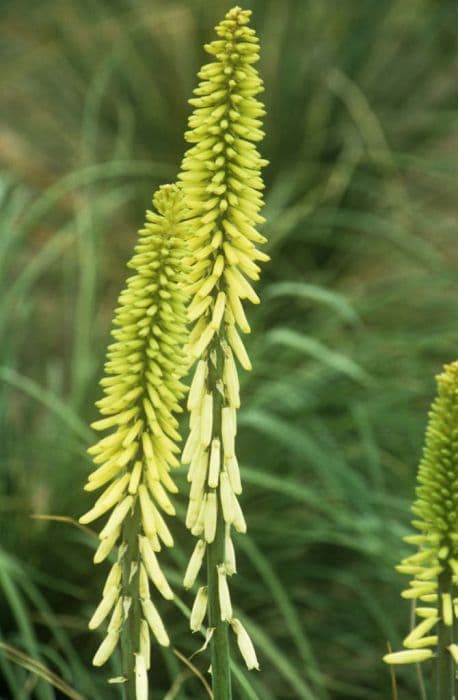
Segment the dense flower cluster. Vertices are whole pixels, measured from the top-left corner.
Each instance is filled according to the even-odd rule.
[[[110,433],[89,449],[96,467],[85,486],[86,491],[103,490],[93,507],[79,519],[81,523],[89,523],[110,512],[108,519],[99,534],[100,544],[94,556],[94,563],[103,562],[117,544],[117,561],[113,564],[104,587],[102,599],[89,624],[90,628],[97,628],[111,612],[107,633],[92,662],[99,667],[109,659],[126,627],[126,644],[131,656],[123,673],[135,672],[138,698],[147,698],[147,672],[150,661],[150,629],[159,644],[168,646],[169,640],[161,619],[150,597],[150,581],[164,598],[171,599],[173,594],[158,562],[157,554],[163,546],[173,546],[173,539],[162,514],[175,515],[175,510],[168,494],[178,491],[169,473],[171,468],[179,466],[177,443],[180,439],[175,413],[181,411],[180,402],[186,391],[180,379],[190,365],[182,348],[186,341],[186,276],[183,271],[188,233],[187,212],[181,190],[176,186],[167,185],[160,188],[152,200],[158,213],[148,210],[146,227],[139,231],[140,238],[128,266],[136,272],[128,278],[126,287],[121,293],[114,321],[113,344],[109,346],[104,378],[100,381],[106,396],[96,403],[103,417],[91,426],[97,430],[109,429]]]
[[[219,608],[221,619],[231,624],[248,667],[257,667],[256,655],[248,636],[241,623],[233,615],[227,578],[236,570],[231,528],[244,534],[246,525],[238,497],[243,489],[235,449],[237,423],[236,412],[240,405],[236,359],[246,371],[252,367],[240,334],[251,332],[243,306],[244,299],[256,304],[260,301],[250,282],[259,279],[260,268],[257,262],[268,260],[268,256],[256,248],[266,240],[255,228],[264,221],[259,212],[263,204],[260,169],[267,164],[259,155],[255,143],[264,137],[261,120],[265,112],[263,106],[255,97],[263,90],[261,79],[253,66],[259,59],[258,39],[248,24],[251,12],[235,7],[215,29],[219,38],[204,48],[215,59],[204,66],[198,75],[202,79],[189,102],[196,108],[189,120],[189,131],[184,135],[192,146],[185,155],[179,177],[193,223],[193,236],[190,242],[190,292],[192,300],[188,310],[190,321],[195,323],[190,336],[190,355],[198,360],[188,399],[190,418],[190,432],[182,457],[184,463],[189,464],[190,498],[185,524],[198,539],[183,582],[189,589],[196,580],[207,549],[215,540],[219,523],[225,521],[224,553],[217,565]],[[191,617],[191,629],[198,630],[206,616],[208,591],[204,586],[198,591]]]
[[[409,586],[401,595],[405,598],[415,601],[415,612],[420,621],[403,641],[405,650],[387,654],[383,659],[388,663],[395,664],[419,662],[433,657],[438,641],[436,627],[440,623],[451,630],[455,627],[458,619],[458,391],[458,362],[445,366],[443,373],[438,376],[438,395],[432,406],[426,436],[426,443],[418,474],[417,496],[412,509],[416,518],[412,523],[420,534],[410,535],[404,538],[406,542],[418,546],[417,552],[403,560],[397,568],[399,572],[412,576]],[[454,660],[458,664],[458,645],[451,634],[448,649]]]

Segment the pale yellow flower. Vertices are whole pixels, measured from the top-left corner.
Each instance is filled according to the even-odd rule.
[[[151,599],[150,581],[162,597],[171,601],[173,593],[160,566],[156,553],[164,546],[173,547],[173,539],[162,513],[174,516],[175,510],[169,495],[178,491],[169,471],[180,464],[177,458],[179,437],[176,413],[182,410],[180,404],[185,392],[181,378],[189,366],[184,347],[187,338],[186,295],[187,273],[184,262],[188,232],[188,216],[181,190],[176,186],[163,186],[153,198],[156,211],[149,211],[132,259],[128,265],[133,271],[120,295],[114,321],[113,343],[109,346],[104,378],[101,382],[105,395],[97,404],[103,417],[92,425],[94,429],[111,431],[88,450],[97,466],[89,477],[86,491],[104,489],[93,506],[79,521],[89,523],[109,513],[109,517],[99,534],[101,541],[94,558],[95,563],[105,560],[117,545],[117,560],[110,570],[100,602],[88,624],[91,629],[97,629],[112,612],[107,633],[94,657],[94,665],[101,666],[109,659],[123,634],[129,635],[130,658],[123,652],[123,678],[136,689],[137,698],[146,700],[148,696],[148,671],[150,664],[150,629],[159,645],[168,646],[169,639],[161,618]]]

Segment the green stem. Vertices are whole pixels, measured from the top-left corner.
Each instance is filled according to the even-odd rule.
[[[438,641],[437,652],[435,693],[434,700],[455,700],[456,681],[455,678],[455,665],[452,656],[447,647],[454,642],[454,630],[453,625],[445,625],[442,614],[438,623]],[[451,573],[448,567],[439,575],[438,588],[438,593],[439,607],[441,604],[442,598],[442,594],[450,594],[453,602],[454,593]]]
[[[140,518],[139,505],[137,499],[132,516],[126,520],[123,530],[123,545],[126,546],[122,561],[122,583],[123,597],[130,598],[131,602],[127,619],[123,629],[121,641],[122,666],[123,674],[127,680],[124,686],[125,700],[136,700],[135,675],[135,654],[139,649],[141,613],[139,595],[139,573],[138,564],[139,560],[138,537],[140,530]],[[133,570],[135,575],[130,576]]]
[[[230,664],[230,654],[228,632],[228,623],[221,620],[218,590],[218,581],[217,566],[225,562],[225,525],[220,501],[218,495],[218,507],[216,532],[214,541],[207,546],[208,615],[209,627],[213,629],[210,645],[211,653],[212,687],[214,700],[232,700]],[[223,405],[221,394],[217,387],[222,378],[223,354],[219,339],[217,337],[210,352],[208,386],[213,396],[213,436],[221,438],[221,412]]]
[[[231,700],[232,696],[231,688],[230,655],[228,633],[228,623],[221,621],[218,594],[217,565],[224,562],[224,523],[221,512],[219,512],[216,536],[214,542],[208,546],[207,561],[208,595],[208,604],[209,626],[214,629],[211,641],[211,653],[212,685],[214,700]]]

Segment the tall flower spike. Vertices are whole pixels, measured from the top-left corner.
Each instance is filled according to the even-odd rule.
[[[426,436],[426,442],[418,473],[418,485],[412,511],[417,518],[411,522],[420,534],[405,536],[405,541],[418,547],[417,552],[403,560],[397,569],[400,573],[412,576],[409,586],[401,595],[405,598],[414,601],[416,614],[420,621],[410,632],[404,640],[405,650],[387,654],[383,660],[390,664],[413,663],[425,660],[437,655],[437,682],[443,690],[435,697],[453,697],[447,690],[447,684],[453,682],[458,661],[458,462],[458,361],[444,367],[444,372],[437,377],[438,395],[431,408]]]
[[[260,301],[250,282],[259,279],[260,268],[257,262],[270,259],[255,246],[266,240],[255,228],[265,220],[259,214],[263,202],[261,192],[264,187],[260,172],[267,162],[261,158],[254,144],[264,137],[261,119],[266,112],[256,97],[264,88],[254,65],[259,59],[258,40],[253,29],[248,27],[251,12],[234,7],[216,28],[218,39],[204,48],[215,59],[204,66],[198,75],[202,79],[189,102],[195,107],[185,137],[192,146],[185,155],[179,177],[193,221],[193,237],[190,242],[191,286],[192,299],[188,311],[190,320],[195,322],[190,338],[190,354],[198,361],[188,399],[190,418],[190,433],[183,452],[182,462],[189,465],[190,497],[186,520],[187,527],[199,538],[185,575],[184,585],[189,588],[195,583],[206,552],[208,565],[208,587],[205,597],[199,592],[199,622],[208,597],[208,623],[213,630],[212,673],[214,678],[218,654],[227,642],[228,622],[235,632],[249,668],[258,667],[254,650],[241,623],[233,618],[227,577],[236,571],[231,535],[232,526],[240,533],[246,532],[246,524],[238,499],[242,489],[235,449],[237,426],[236,411],[240,405],[236,359],[246,371],[251,369],[251,364],[239,332],[250,332],[242,301],[248,300],[256,304]]]
[[[186,339],[186,303],[184,263],[188,221],[182,193],[177,186],[167,185],[160,188],[152,200],[157,212],[148,211],[145,227],[139,231],[140,239],[129,265],[134,271],[120,295],[112,333],[115,342],[109,346],[104,378],[100,381],[106,396],[96,403],[103,417],[91,426],[97,430],[111,430],[89,450],[96,465],[85,487],[87,491],[103,490],[93,507],[79,519],[81,523],[89,523],[110,512],[108,519],[100,533],[100,544],[94,556],[95,564],[105,560],[117,544],[117,558],[109,573],[100,603],[89,623],[91,629],[98,627],[111,612],[107,634],[92,661],[98,667],[106,662],[121,639],[124,678],[131,697],[144,700],[148,697],[147,672],[150,662],[150,630],[159,644],[167,646],[169,641],[161,619],[150,597],[150,582],[165,599],[173,599],[173,593],[159,565],[156,552],[173,545],[172,537],[161,512],[174,516],[175,510],[168,494],[178,491],[169,471],[178,465],[178,423],[173,414],[181,410],[179,403],[186,390],[180,380],[189,365],[183,350]]]

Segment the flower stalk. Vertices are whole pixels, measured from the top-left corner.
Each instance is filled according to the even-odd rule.
[[[120,296],[112,333],[115,342],[109,346],[104,378],[100,381],[106,396],[97,403],[102,417],[91,426],[95,429],[112,431],[89,449],[96,466],[85,487],[88,492],[104,489],[93,507],[79,519],[81,523],[89,523],[110,512],[108,519],[99,534],[100,544],[94,556],[94,563],[101,563],[116,549],[116,560],[109,573],[100,603],[89,623],[91,630],[99,627],[111,612],[107,633],[94,657],[94,665],[103,666],[120,643],[123,676],[115,680],[124,684],[126,700],[147,700],[151,642],[150,633],[158,644],[168,647],[169,639],[160,616],[151,598],[151,586],[167,600],[173,599],[173,593],[161,569],[157,555],[163,547],[173,547],[173,539],[162,513],[173,517],[175,510],[169,495],[178,491],[169,471],[178,465],[178,423],[174,414],[181,411],[180,402],[187,388],[180,382],[189,365],[183,347],[187,338],[185,286],[187,279],[183,260],[186,254],[187,212],[181,190],[176,186],[167,185],[160,188],[153,199],[156,210],[147,212],[147,223],[139,232],[140,238],[129,266],[134,272]]]
[[[208,597],[208,624],[213,633],[211,644],[211,662],[213,685],[213,692],[215,699],[228,700],[232,697],[231,686],[229,639],[228,630],[228,620],[223,617],[219,596],[220,589],[219,584],[218,568],[225,559],[225,523],[222,511],[221,499],[217,495],[217,519],[214,540],[207,547],[207,575]],[[216,344],[213,355],[215,365],[209,369],[208,385],[211,389],[213,404],[215,409],[214,424],[214,435],[221,435],[221,415],[223,407],[222,398],[217,388],[218,382],[218,376],[222,376],[222,369],[223,359],[220,347]]]
[[[126,692],[126,700],[136,700],[137,695],[135,678],[136,662],[136,655],[139,651],[139,645],[135,642],[140,640],[140,632],[142,619],[139,595],[139,567],[135,565],[139,561],[138,540],[138,533],[141,527],[139,508],[137,503],[134,508],[131,516],[125,524],[122,535],[122,541],[125,547],[125,551],[122,560],[122,588],[125,593],[124,600],[130,601],[129,613],[121,635],[122,665],[123,677],[127,679],[125,688]]]
[[[228,630],[232,628],[248,668],[259,668],[255,652],[246,630],[233,614],[228,580],[237,571],[231,532],[246,533],[246,522],[238,499],[243,489],[236,455],[237,410],[240,406],[239,383],[236,361],[246,370],[251,370],[251,363],[239,332],[248,334],[250,330],[243,305],[244,300],[260,303],[251,283],[259,279],[259,261],[267,261],[269,257],[256,248],[266,240],[255,228],[265,220],[258,214],[263,204],[261,170],[267,163],[259,154],[255,144],[263,138],[261,119],[266,112],[256,96],[264,89],[254,65],[259,59],[259,43],[254,31],[248,26],[251,13],[235,6],[215,29],[219,38],[204,47],[213,59],[198,74],[201,80],[190,102],[194,108],[185,137],[191,145],[183,160],[180,178],[193,226],[193,237],[189,240],[190,292],[189,318],[194,324],[189,343],[189,353],[197,363],[188,398],[191,430],[182,454],[183,464],[189,464],[188,479],[191,484],[186,525],[198,539],[184,578],[185,588],[193,587],[206,556],[207,585],[200,588],[196,601],[199,614],[191,618],[191,628],[196,629],[196,620],[203,619],[203,587],[208,605],[207,618],[211,633],[212,681],[215,700],[228,700],[231,696]]]
[[[456,678],[458,659],[458,420],[458,361],[444,367],[444,371],[437,377],[438,393],[430,411],[425,446],[418,473],[418,483],[415,500],[412,509],[416,519],[411,522],[420,534],[405,536],[405,541],[418,547],[417,551],[403,560],[397,568],[400,573],[412,576],[409,586],[401,595],[406,599],[415,600],[415,613],[419,621],[404,640],[404,650],[385,655],[384,662],[391,664],[419,663],[434,658],[434,700],[452,700],[456,697],[458,689]]]
[[[437,649],[435,688],[435,696],[436,700],[451,700],[455,698],[456,682],[455,678],[456,674],[456,669],[453,657],[450,652],[450,648],[453,644],[454,640],[458,641],[454,624],[448,624],[451,622],[444,613],[439,619],[437,625],[437,634],[438,638]],[[439,600],[453,601],[455,597],[454,587],[451,571],[446,569],[438,575],[438,592]]]

